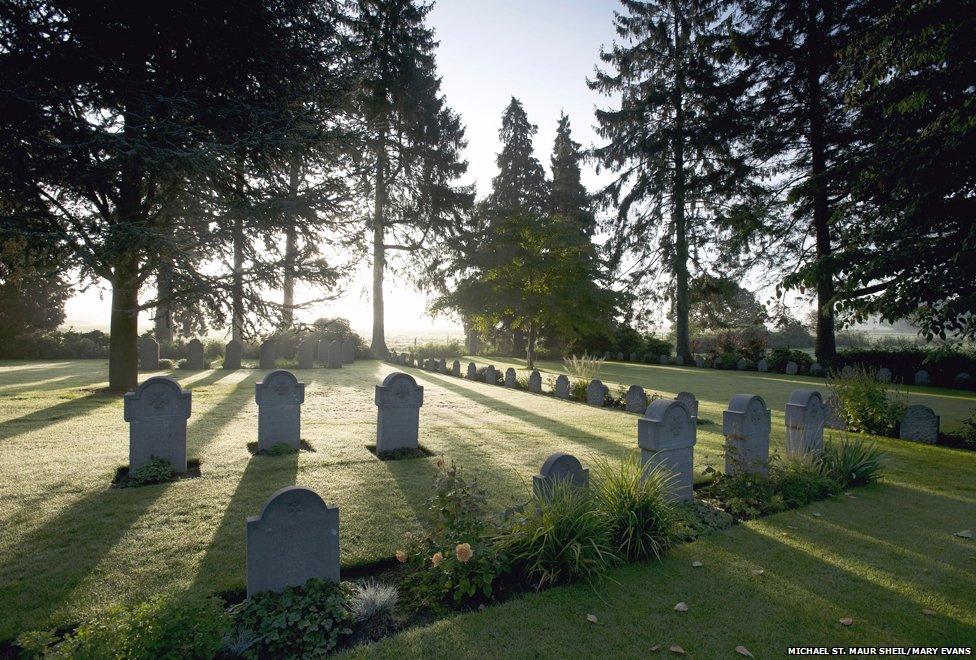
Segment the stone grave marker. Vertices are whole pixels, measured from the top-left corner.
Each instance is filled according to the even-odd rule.
[[[139,368],[144,371],[154,371],[159,369],[159,343],[152,337],[148,336],[140,337],[138,348],[138,354]]]
[[[240,369],[242,365],[243,351],[243,346],[240,341],[233,339],[225,345],[223,364],[223,369],[233,370]]]
[[[565,374],[561,374],[557,378],[554,384],[553,392],[557,398],[566,399],[570,399],[570,382],[568,378]]]
[[[310,369],[314,368],[315,360],[315,347],[317,342],[311,339],[307,339],[300,342],[298,346],[298,369]]]
[[[727,410],[723,414],[723,433],[726,439],[725,446],[725,473],[731,475],[741,472],[766,474],[769,449],[769,442],[771,426],[771,415],[762,398],[756,395],[744,394],[737,394],[732,397]]]
[[[278,444],[284,444],[296,450],[300,449],[301,429],[301,407],[305,398],[305,384],[301,382],[291,373],[285,370],[275,370],[266,375],[262,381],[255,384],[255,400],[258,406],[258,451],[269,450]]]
[[[466,377],[471,380],[477,380],[477,365],[473,362],[469,362],[467,368]]]
[[[611,359],[611,355],[610,351],[606,351],[604,354],[603,359],[605,360],[609,360]]]
[[[825,403],[824,408],[824,426],[827,428],[842,430],[847,430],[847,425],[840,413],[840,404],[835,394],[831,394]]]
[[[633,413],[643,414],[646,410],[648,406],[648,397],[643,387],[637,384],[630,386],[626,394],[626,411]]]
[[[179,474],[187,472],[186,421],[191,413],[191,392],[185,392],[175,380],[165,377],[154,377],[145,381],[135,390],[124,394],[124,420],[129,423],[129,469],[131,474],[154,458],[167,460]]]
[[[749,368],[749,361],[744,358],[740,358],[737,363],[737,369],[741,371],[748,370]]]
[[[517,376],[515,369],[510,367],[506,370],[504,378],[504,383],[505,387],[510,388],[516,388]]]
[[[790,361],[786,364],[785,373],[788,375],[797,375],[798,371],[798,364],[794,361]]]
[[[766,359],[762,359],[757,362],[757,371],[761,373],[765,373],[769,371],[768,363]]]
[[[451,369],[447,366],[447,362],[445,358],[441,358],[439,364],[439,372],[443,374],[449,374]]]
[[[684,364],[684,356],[680,355],[677,355],[674,360],[674,364],[679,366],[683,366]]]
[[[960,372],[954,377],[953,382],[954,387],[961,389],[970,389],[972,386],[972,378],[969,373],[965,372]]]
[[[202,344],[199,339],[193,338],[186,346],[186,356],[185,368],[189,370],[200,370],[204,369],[204,349]]]
[[[622,351],[617,353],[617,361],[624,361],[624,353]]]
[[[342,360],[343,364],[353,364],[355,360],[356,343],[350,336],[342,342]]]
[[[583,468],[579,460],[570,454],[562,453],[554,453],[547,458],[542,467],[539,475],[533,476],[532,488],[534,497],[544,500],[551,498],[554,486],[558,483],[564,483],[575,488],[587,488],[589,480],[588,469]]]
[[[877,381],[884,383],[890,383],[892,379],[892,372],[888,369],[883,367],[878,369],[875,376]]]
[[[940,419],[931,408],[923,405],[912,405],[907,407],[899,427],[899,438],[916,441],[928,444],[937,444],[939,436]]]
[[[276,368],[277,350],[276,342],[272,339],[270,339],[261,344],[259,354],[259,368],[265,370],[272,370]]]
[[[608,388],[598,379],[592,379],[586,389],[586,401],[588,405],[600,407],[604,406]]]
[[[419,412],[423,402],[423,387],[418,385],[413,377],[403,372],[395,372],[386,376],[382,384],[375,387],[375,401],[378,411],[376,446],[377,453],[401,449],[417,449],[419,445]]]
[[[667,355],[660,355],[659,358],[659,364],[666,365],[670,363],[670,357]]]
[[[642,463],[647,470],[662,466],[676,476],[671,487],[670,498],[679,501],[691,501],[693,497],[693,463],[697,432],[695,421],[683,403],[677,400],[657,399],[649,405],[643,417],[638,420],[638,445],[641,450]]]
[[[700,368],[706,367],[705,366],[705,360],[702,356],[698,355],[696,356],[695,357],[695,365]]]
[[[535,393],[541,393],[542,389],[541,373],[537,370],[533,370],[530,374],[528,383],[529,391]]]
[[[454,360],[451,367],[451,375],[455,377],[461,377],[461,364],[459,360]]]
[[[497,384],[497,374],[496,370],[493,365],[489,365],[485,370],[484,375],[484,381],[485,383],[494,385]]]
[[[914,377],[914,381],[915,385],[920,386],[927,386],[931,384],[930,375],[926,370],[919,370]]]
[[[699,411],[699,403],[694,394],[683,390],[676,395],[675,400],[679,401],[684,404],[689,414],[696,424]]]
[[[327,368],[332,369],[341,369],[343,365],[342,344],[339,340],[333,340],[329,345],[327,355]]]
[[[813,377],[824,377],[826,374],[826,370],[821,364],[817,363],[813,363],[809,370],[809,375]]]
[[[339,508],[327,504],[312,490],[297,486],[287,486],[274,493],[267,501],[258,516],[249,517],[246,522],[246,580],[248,597],[265,591],[280,592],[289,587],[303,586],[309,579],[320,579],[335,582],[340,580],[339,531]]]
[[[787,453],[791,456],[800,457],[809,454],[820,454],[823,450],[823,432],[825,420],[825,408],[822,396],[819,392],[814,390],[800,389],[793,392],[787,404],[785,413]]]
[[[638,357],[636,352],[632,352],[630,355],[630,361],[632,362],[636,362],[638,361]]]

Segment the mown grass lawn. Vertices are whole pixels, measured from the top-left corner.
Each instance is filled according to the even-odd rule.
[[[189,427],[189,455],[202,461],[202,478],[136,489],[108,489],[116,468],[127,461],[127,432],[120,398],[100,394],[107,368],[101,361],[0,364],[0,641],[26,630],[70,625],[111,604],[138,601],[157,593],[212,592],[244,586],[244,523],[276,488],[296,483],[312,488],[340,507],[342,560],[346,567],[391,557],[403,532],[416,528],[428,497],[433,458],[381,463],[365,447],[374,441],[373,386],[394,367],[369,360],[335,372],[322,369],[296,372],[307,383],[303,435],[317,451],[275,458],[250,456],[245,445],[256,438],[254,384],[265,373],[257,370],[182,372],[174,374],[195,397]],[[845,497],[728,530],[670,552],[663,561],[619,568],[604,585],[556,589],[412,630],[356,653],[485,655],[648,655],[653,644],[679,644],[697,657],[723,657],[742,643],[758,657],[781,656],[787,645],[920,644],[950,645],[976,642],[976,542],[952,536],[953,531],[976,528],[976,453],[881,439],[889,461],[884,483]],[[636,446],[636,416],[409,369],[426,388],[420,440],[429,449],[457,460],[485,485],[498,508],[524,498],[543,459],[554,450],[581,456],[622,455]],[[792,389],[822,380],[657,366],[609,364],[601,375],[606,383],[639,383],[663,393],[691,390],[702,400],[695,469],[721,464],[721,412],[733,392],[758,392],[773,409],[773,445],[783,445],[783,406]],[[965,418],[976,397],[955,392],[925,396],[943,419]],[[672,611],[678,600],[690,604],[687,614]],[[846,615],[855,618],[850,628],[837,623]],[[598,616],[598,624],[586,623],[588,612]]]

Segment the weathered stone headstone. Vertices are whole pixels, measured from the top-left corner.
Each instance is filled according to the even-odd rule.
[[[604,406],[608,388],[598,379],[592,379],[586,389],[586,401],[588,405],[600,407]]]
[[[541,393],[542,389],[541,373],[537,370],[533,370],[530,374],[528,382],[528,387],[530,392],[537,393]]]
[[[841,375],[844,377],[848,377],[852,376],[854,372],[854,368],[850,365],[845,365],[841,370]]]
[[[926,370],[919,370],[914,377],[914,381],[915,385],[920,386],[927,386],[931,384],[930,375]]]
[[[204,349],[202,344],[198,339],[194,338],[186,346],[186,356],[185,368],[189,370],[200,370],[204,369]]]
[[[280,592],[289,587],[303,586],[310,578],[340,582],[339,531],[339,508],[327,504],[312,490],[296,486],[289,486],[276,491],[264,505],[260,515],[249,517],[246,522],[246,568],[248,597],[265,591]]]
[[[451,367],[451,375],[455,377],[461,377],[461,365],[459,360],[454,360]]]
[[[790,361],[786,364],[785,373],[788,375],[796,375],[798,372],[798,364],[794,361]]]
[[[603,359],[605,360],[609,360],[611,359],[611,355],[610,351],[606,351],[604,354]]]
[[[766,373],[769,369],[767,360],[762,359],[757,362],[756,368],[758,372],[762,373]]]
[[[417,385],[413,377],[406,373],[395,372],[387,375],[382,384],[375,387],[375,400],[378,410],[378,415],[376,449],[377,453],[401,449],[417,449],[419,445],[419,411],[423,403],[423,387]]]
[[[961,389],[968,389],[972,388],[972,378],[969,373],[965,372],[961,372],[957,374],[953,380],[954,387]]]
[[[240,369],[242,364],[243,352],[243,346],[240,341],[233,339],[225,346],[223,362],[223,369]]]
[[[449,374],[451,369],[447,366],[447,362],[445,358],[441,358],[439,364],[439,372],[443,374]]]
[[[712,364],[712,368],[717,369],[721,369],[722,367],[722,362],[720,357],[717,356],[713,359]]]
[[[350,336],[342,342],[342,358],[343,364],[352,364],[355,360],[356,343]]]
[[[505,387],[512,388],[516,387],[517,375],[515,369],[510,367],[506,370],[504,378],[504,383]]]
[[[333,340],[329,345],[327,353],[327,368],[332,369],[341,369],[343,360],[342,351],[342,343],[338,340]]]
[[[824,377],[826,374],[826,370],[821,364],[817,363],[813,363],[809,370],[809,375],[813,377]]]
[[[878,369],[875,376],[876,380],[883,383],[890,383],[892,379],[892,374],[890,370],[883,367]]]
[[[912,405],[907,407],[900,424],[899,433],[899,438],[911,440],[929,444],[934,444],[938,443],[940,419],[931,408],[923,405]]]
[[[627,412],[642,414],[646,411],[648,404],[648,397],[643,387],[637,384],[630,386],[626,394],[626,408]]]
[[[835,394],[831,394],[827,399],[824,405],[824,426],[827,428],[842,430],[846,430],[848,426],[841,415],[839,400]]]
[[[146,371],[154,371],[159,369],[159,344],[153,337],[145,336],[139,339],[138,352],[139,369]]]
[[[675,400],[679,401],[684,405],[692,419],[697,423],[698,414],[699,412],[699,403],[694,394],[683,390],[676,395]]]
[[[259,368],[265,370],[272,370],[276,368],[277,351],[277,347],[276,343],[273,339],[269,339],[260,345],[259,358]]]
[[[477,380],[477,365],[473,362],[469,362],[467,368],[466,377],[471,380]]]
[[[565,374],[561,374],[556,379],[553,390],[554,394],[557,398],[566,399],[570,398],[570,382],[568,378]]]
[[[636,362],[638,359],[637,353],[636,352],[632,352],[630,355],[630,361],[632,362]]]
[[[497,372],[493,365],[489,365],[485,370],[484,375],[484,382],[488,384],[495,385],[497,384]]]
[[[268,451],[278,444],[284,444],[296,450],[300,449],[301,429],[301,407],[305,398],[305,384],[301,382],[291,373],[285,370],[276,370],[267,374],[262,381],[255,384],[255,400],[258,406],[258,451]]]
[[[617,361],[623,361],[624,359],[624,354],[622,351],[617,353]]]
[[[129,464],[130,474],[154,458],[164,459],[170,463],[176,472],[185,473],[187,469],[186,444],[186,421],[191,413],[191,393],[183,391],[176,381],[166,377],[154,377],[145,381],[135,390],[124,395],[124,420],[129,423]]]
[[[704,357],[700,356],[695,356],[695,365],[700,368],[703,368],[705,365],[705,361]]]
[[[666,365],[670,363],[670,357],[667,355],[660,355],[659,358],[659,364]]]
[[[825,408],[822,396],[818,391],[801,389],[793,392],[786,406],[785,416],[787,453],[791,456],[799,457],[809,454],[820,454],[823,450],[823,431],[825,423]]]
[[[638,420],[638,445],[641,450],[642,464],[649,470],[661,465],[675,475],[671,485],[670,498],[678,501],[691,501],[693,497],[693,473],[694,447],[696,443],[697,429],[694,419],[683,403],[677,400],[657,399],[649,405],[643,417]]]
[[[589,480],[588,469],[583,468],[579,460],[570,454],[562,453],[554,453],[547,458],[542,467],[539,475],[533,476],[533,494],[536,498],[546,500],[551,498],[556,483],[563,483],[575,488],[587,488]]]
[[[310,369],[314,368],[315,356],[315,346],[317,342],[310,339],[306,339],[299,343],[298,348],[298,369]]]
[[[749,366],[749,361],[744,358],[740,358],[737,363],[737,369],[741,371],[748,370]]]
[[[727,410],[723,414],[723,433],[726,439],[725,456],[725,473],[731,475],[740,472],[766,474],[769,450],[769,443],[771,424],[771,415],[762,398],[755,395],[737,394],[732,397]]]
[[[684,356],[680,355],[677,355],[674,360],[674,364],[679,366],[683,366],[684,364]]]

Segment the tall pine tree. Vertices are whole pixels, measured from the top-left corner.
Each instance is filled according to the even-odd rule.
[[[537,126],[529,122],[527,115],[521,102],[513,97],[503,113],[499,137],[502,147],[496,158],[498,173],[492,180],[492,192],[487,201],[488,207],[494,211],[517,211],[541,213],[547,209],[548,187],[543,167],[534,155],[533,139],[538,131]]]
[[[583,158],[580,144],[573,140],[569,117],[563,112],[559,120],[551,160],[552,178],[550,196],[550,208],[552,213],[564,216],[573,220],[585,237],[591,237],[595,230],[595,218],[590,197],[582,183],[580,164]]]

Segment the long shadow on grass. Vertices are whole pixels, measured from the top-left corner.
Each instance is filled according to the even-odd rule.
[[[0,441],[10,439],[23,434],[40,430],[57,423],[91,413],[106,406],[118,403],[120,398],[117,394],[100,391],[93,391],[88,394],[59,403],[0,423]]]

